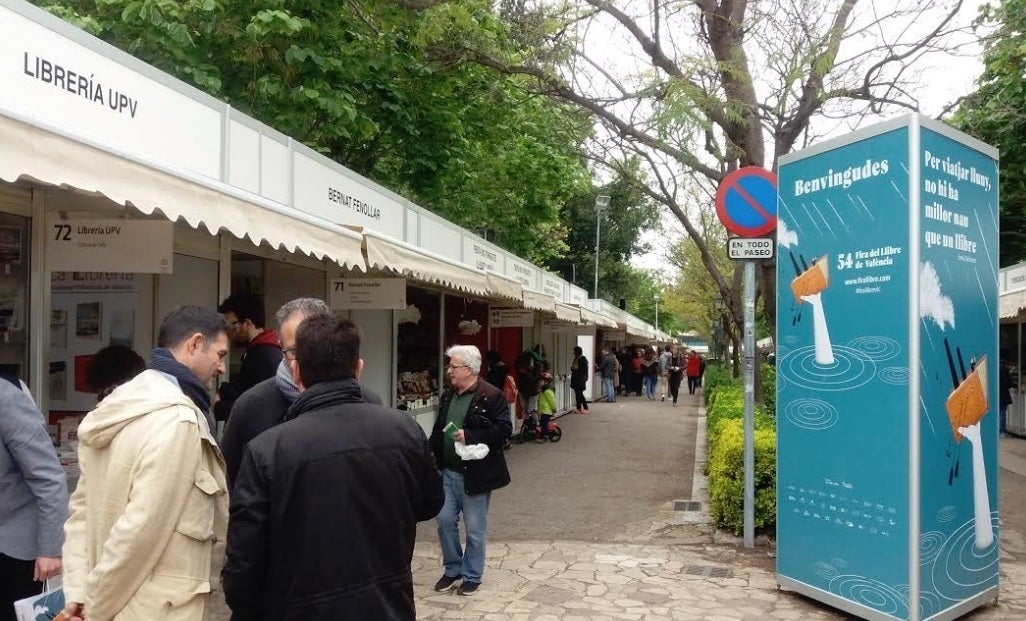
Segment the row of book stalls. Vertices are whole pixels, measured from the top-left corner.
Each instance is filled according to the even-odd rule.
[[[589,300],[585,290],[503,250],[333,162],[296,141],[20,0],[0,0],[0,56],[13,60],[0,66],[0,241],[0,368],[25,380],[49,423],[64,464],[73,472],[77,424],[97,399],[85,378],[95,352],[110,343],[127,344],[145,356],[154,345],[159,319],[176,306],[190,303],[214,307],[232,292],[262,295],[269,320],[284,301],[303,296],[321,297],[359,324],[363,332],[364,382],[394,407],[407,411],[427,430],[434,420],[443,383],[444,348],[457,343],[497,350],[509,366],[522,350],[542,346],[556,378],[557,395],[565,408],[572,404],[568,375],[575,345],[593,361],[602,343],[669,341],[669,337],[603,300]],[[234,369],[241,352],[232,351]]]
[[[1010,384],[1008,387],[999,387],[999,390],[1011,390],[1011,404],[1006,411],[1008,432],[1017,435],[1026,437],[1026,370],[1026,304],[1026,261],[1016,265],[1000,269],[999,274],[999,364],[1003,366]]]

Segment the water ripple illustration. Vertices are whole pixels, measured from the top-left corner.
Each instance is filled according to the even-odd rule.
[[[876,375],[876,366],[873,360],[859,350],[844,346],[833,346],[833,352],[835,360],[832,365],[821,365],[815,362],[815,350],[813,346],[807,346],[788,353],[778,360],[778,372],[793,384],[809,389],[834,392],[851,390],[867,383]]]
[[[949,522],[955,518],[957,514],[957,507],[953,505],[948,505],[943,507],[938,511],[937,518],[939,522],[944,523]]]
[[[947,539],[932,564],[932,581],[940,596],[952,600],[959,601],[975,591],[977,587],[997,579],[998,571],[998,555],[997,548],[999,537],[994,537],[994,543],[982,550],[975,549],[975,519],[970,519],[958,527]],[[998,513],[994,511],[991,515],[991,527],[997,532],[999,524]]]
[[[927,564],[933,561],[941,552],[946,540],[944,533],[937,531],[931,531],[922,534],[920,537],[920,564]]]
[[[865,605],[886,614],[902,618],[906,617],[908,606],[908,597],[897,589],[877,580],[855,575],[841,575],[832,579],[829,584],[829,591],[845,599]]]
[[[878,373],[878,377],[885,383],[893,385],[907,385],[909,381],[909,372],[907,367],[888,367],[883,369]]]
[[[838,410],[829,402],[813,398],[805,398],[791,401],[786,404],[784,411],[784,416],[789,422],[797,427],[808,430],[821,430],[831,428],[839,421]]]
[[[813,573],[827,580],[831,580],[836,577],[839,573],[838,569],[826,562],[815,562],[811,567]]]
[[[888,360],[897,356],[902,352],[902,348],[898,342],[890,338],[875,336],[863,336],[850,341],[848,345],[852,348],[861,352],[875,362],[880,362]]]

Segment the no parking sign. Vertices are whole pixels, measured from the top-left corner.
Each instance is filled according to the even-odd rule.
[[[758,237],[769,234],[776,229],[777,209],[777,179],[775,174],[768,170],[755,166],[746,166],[729,173],[719,185],[715,199],[716,210],[719,218],[727,230],[742,237]]]

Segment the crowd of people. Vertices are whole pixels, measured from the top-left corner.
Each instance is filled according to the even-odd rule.
[[[618,396],[643,395],[649,400],[656,400],[665,401],[668,397],[674,407],[678,404],[680,386],[686,376],[689,394],[694,395],[701,385],[707,361],[697,351],[674,345],[666,345],[661,351],[651,346],[641,346],[627,345],[615,353],[608,347],[602,349],[602,357],[595,367],[602,380],[602,401],[615,402]]]
[[[14,377],[0,377],[0,621],[15,620],[13,602],[39,593],[48,579],[62,575],[66,608],[57,618],[73,621],[197,620],[209,617],[211,598],[222,587],[234,620],[415,618],[411,566],[417,523],[435,518],[445,568],[434,588],[469,596],[478,590],[484,575],[490,494],[511,482],[503,448],[512,431],[508,395],[482,378],[482,355],[475,346],[456,345],[446,350],[448,386],[430,436],[407,414],[381,405],[381,399],[362,384],[361,333],[352,321],[335,316],[321,299],[302,298],[288,302],[276,313],[277,330],[267,328],[253,297],[229,297],[218,310],[183,305],[162,320],[157,345],[146,360],[120,344],[97,352],[88,376],[98,402],[78,426],[80,477],[69,499],[67,480],[42,416],[25,385]],[[232,342],[246,346],[239,374],[214,391]],[[215,418],[227,420],[221,440],[215,439]]]
[[[510,368],[494,350],[483,356],[476,346],[458,345],[446,349],[448,386],[429,437],[409,414],[383,406],[381,398],[359,381],[364,370],[359,329],[352,321],[335,316],[321,299],[299,298],[284,304],[275,315],[276,329],[266,327],[261,299],[239,294],[226,299],[217,310],[194,306],[179,307],[162,320],[156,346],[146,359],[124,345],[108,345],[95,355],[87,377],[98,402],[77,427],[80,476],[71,495],[42,414],[19,378],[0,375],[0,621],[14,621],[13,602],[40,592],[46,580],[62,574],[66,607],[61,618],[72,621],[198,620],[207,616],[212,595],[222,588],[234,620],[415,618],[411,566],[417,522],[435,519],[444,567],[434,589],[470,596],[481,586],[485,569],[490,493],[511,483],[503,452],[513,432],[511,410],[539,416],[538,443],[548,440],[549,421],[558,413],[553,372],[542,344],[521,353]],[[594,367],[578,346],[566,371],[578,414],[590,411],[585,391],[591,373],[601,373],[605,401],[632,393],[655,401],[661,384],[675,406],[684,375],[692,395],[700,385],[705,361],[693,351],[628,346],[615,355],[607,349]],[[225,369],[231,342],[244,347],[240,371],[214,389]],[[217,420],[226,421],[221,438],[216,438]]]

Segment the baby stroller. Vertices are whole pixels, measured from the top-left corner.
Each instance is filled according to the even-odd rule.
[[[540,427],[540,419],[537,411],[533,411],[527,413],[523,418],[521,429],[518,438],[521,443],[542,438],[542,431]],[[549,441],[554,443],[560,441],[562,437],[562,432],[554,417],[548,423],[548,437]]]

